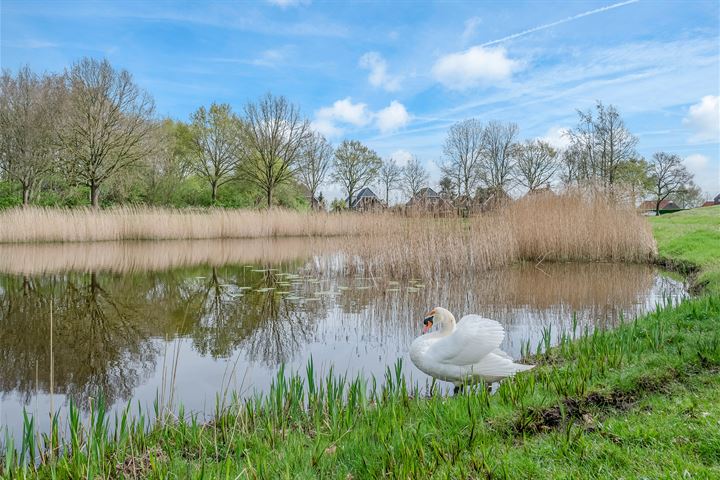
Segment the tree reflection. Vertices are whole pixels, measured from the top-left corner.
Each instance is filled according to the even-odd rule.
[[[3,314],[0,320],[0,363],[2,370],[0,385],[4,392],[15,390],[28,397],[37,390],[51,392],[50,367],[54,362],[54,392],[65,394],[81,405],[87,405],[89,398],[102,395],[110,402],[129,398],[134,388],[142,377],[154,368],[156,349],[148,339],[150,332],[134,305],[119,301],[106,289],[102,287],[96,273],[85,275],[54,276],[35,279],[8,277],[3,280],[1,302]],[[52,332],[50,326],[50,308],[52,300],[54,318]],[[50,358],[50,342],[53,343],[53,359]]]

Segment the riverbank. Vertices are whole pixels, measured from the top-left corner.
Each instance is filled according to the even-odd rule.
[[[720,206],[693,209],[677,213],[652,218],[653,233],[658,245],[658,252],[660,263],[689,276],[694,290],[699,291],[705,290],[716,295],[720,294]]]
[[[203,424],[184,415],[166,417],[164,422],[148,425],[147,417],[129,415],[117,420],[104,418],[102,406],[95,404],[91,421],[83,425],[72,410],[63,412],[73,433],[62,440],[55,435],[41,440],[29,434],[6,445],[1,462],[4,476],[54,478],[186,478],[375,478],[386,476],[401,478],[449,477],[521,478],[712,477],[720,475],[720,408],[715,400],[720,390],[720,336],[718,326],[720,303],[711,272],[704,294],[677,305],[666,305],[639,319],[629,319],[616,330],[586,334],[569,331],[557,347],[533,346],[531,358],[539,367],[504,383],[493,396],[481,388],[453,398],[411,391],[392,370],[376,389],[373,383],[334,376],[319,379],[309,367],[306,381],[280,373],[270,393],[249,403],[219,398],[215,421]],[[667,244],[679,237],[696,252],[704,251],[702,235],[664,234],[656,228],[660,253],[673,259]],[[710,270],[718,257],[696,255],[693,270]],[[698,228],[713,230],[713,215],[695,222]],[[38,471],[22,467],[30,456],[40,460]],[[675,224],[670,216],[658,220],[670,231]]]

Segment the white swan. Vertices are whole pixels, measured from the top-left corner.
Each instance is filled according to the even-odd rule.
[[[410,357],[416,367],[428,375],[438,379],[454,383],[456,393],[461,385],[477,383],[481,380],[491,383],[513,375],[518,372],[529,370],[535,366],[514,363],[512,357],[499,348],[505,334],[502,325],[494,320],[483,318],[477,315],[465,315],[457,324],[452,313],[442,307],[436,307],[427,314],[424,320],[423,334],[411,342]],[[441,326],[439,331],[426,334],[435,322]]]

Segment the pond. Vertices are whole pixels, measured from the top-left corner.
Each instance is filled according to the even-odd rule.
[[[686,295],[683,284],[651,266],[620,264],[523,264],[451,280],[415,279],[407,280],[343,275],[338,266],[337,240],[284,239],[276,240],[246,240],[26,245],[0,245],[0,424],[18,438],[22,430],[22,409],[35,415],[39,429],[47,429],[50,411],[67,405],[70,399],[87,411],[90,398],[102,395],[115,412],[131,400],[149,411],[157,398],[164,404],[183,405],[187,411],[212,416],[217,396],[234,390],[244,397],[267,390],[281,363],[290,371],[302,371],[311,357],[317,371],[381,377],[400,358],[409,381],[424,385],[429,379],[412,365],[407,354],[411,340],[421,332],[423,314],[434,306],[446,306],[458,316],[474,312],[502,322],[507,332],[502,348],[518,359],[525,344],[533,349],[548,333],[554,344],[563,331],[580,334],[585,328],[609,328],[648,310],[667,298],[677,299]]]

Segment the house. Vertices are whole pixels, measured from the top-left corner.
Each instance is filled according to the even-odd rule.
[[[720,205],[720,194],[718,194],[715,198],[714,196],[714,201],[713,199],[715,205]]]
[[[424,187],[417,192],[405,205],[407,209],[420,210],[436,213],[447,213],[452,212],[453,206],[451,202],[444,198],[436,191],[429,187]]]
[[[348,201],[349,208],[352,210],[361,211],[371,211],[384,209],[385,205],[369,187],[364,187],[353,197],[352,202]]]
[[[706,201],[700,206],[702,207],[706,207],[715,206],[716,204],[714,201],[710,200],[711,201]]]
[[[659,209],[659,214],[667,213],[671,213],[676,211],[683,210],[676,204],[670,200],[664,200],[660,202]],[[647,200],[640,203],[639,209],[643,212],[648,215],[654,215],[656,211],[656,207],[657,203],[655,200]]]

